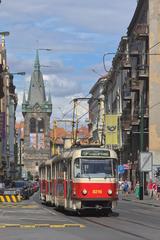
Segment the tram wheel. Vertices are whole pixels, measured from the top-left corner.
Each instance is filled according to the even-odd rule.
[[[104,215],[107,217],[111,216],[112,212],[112,209],[110,208],[111,209],[107,209],[104,211]]]

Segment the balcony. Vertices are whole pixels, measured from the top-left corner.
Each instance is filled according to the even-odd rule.
[[[140,121],[139,116],[139,108],[135,108],[133,113],[132,116],[132,125],[139,125]]]
[[[145,106],[144,113],[144,118],[149,118],[149,107],[147,106]]]
[[[135,79],[131,79],[131,91],[135,92],[133,91],[139,91],[140,89],[140,81],[139,81]]]
[[[148,37],[149,33],[149,26],[146,24],[137,24],[134,30],[134,32],[136,36],[137,39],[144,38]]]
[[[140,65],[139,67],[138,65],[137,72],[138,77],[140,80],[144,80],[148,78],[149,76],[149,69],[148,65]]]
[[[122,60],[121,64],[122,64],[121,68],[125,70],[126,68],[126,70],[131,68],[131,64],[127,56],[123,57]]]
[[[131,131],[131,122],[129,118],[125,119],[123,119],[122,122],[122,129],[125,131]]]

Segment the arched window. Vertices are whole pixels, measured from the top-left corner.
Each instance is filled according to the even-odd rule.
[[[31,118],[30,121],[30,133],[36,133],[36,119],[35,118]]]
[[[39,118],[38,121],[38,133],[44,133],[44,119],[43,118]]]

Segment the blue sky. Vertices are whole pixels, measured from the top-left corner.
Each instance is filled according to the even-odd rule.
[[[41,65],[50,66],[41,68],[44,78],[47,94],[50,89],[52,95],[53,107],[54,113],[52,117],[61,117],[62,112],[67,112],[72,106],[70,102],[74,97],[85,96],[88,94],[91,88],[98,79],[98,76],[91,70],[94,69],[101,75],[106,74],[103,65],[103,56],[105,52],[115,52],[121,37],[126,34],[127,28],[130,22],[136,7],[137,0],[83,0],[79,1],[73,0],[2,0],[0,7],[0,31],[10,31],[10,36],[6,38],[6,42],[8,61],[10,72],[16,72],[25,71],[27,75],[19,77],[15,76],[14,81],[19,100],[17,111],[17,121],[23,119],[21,113],[21,106],[23,91],[28,92],[29,82],[33,67],[35,56],[35,52],[36,48],[52,48],[51,52],[43,51],[39,51]],[[107,67],[109,68],[113,55],[105,59]],[[82,107],[78,114],[83,114],[85,110]]]

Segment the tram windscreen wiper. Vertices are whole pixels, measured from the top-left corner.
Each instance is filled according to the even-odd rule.
[[[89,181],[91,178],[91,176],[89,174],[88,177]]]
[[[104,179],[109,178],[113,177],[111,176],[113,175],[105,173],[105,175]]]

